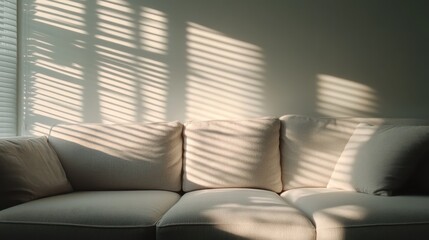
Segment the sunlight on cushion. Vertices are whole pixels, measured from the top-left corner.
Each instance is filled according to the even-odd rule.
[[[253,187],[273,190],[277,192],[281,190],[279,152],[278,148],[279,134],[279,121],[276,119],[254,119],[253,120],[190,122],[186,124],[184,135],[185,141],[183,185],[184,191],[188,191],[206,188],[233,187]]]

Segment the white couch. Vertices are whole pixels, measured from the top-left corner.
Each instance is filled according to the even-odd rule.
[[[429,235],[429,120],[407,119],[344,118],[319,118],[295,115],[287,115],[280,118],[268,118],[241,120],[186,122],[115,124],[82,124],[53,126],[49,137],[21,137],[0,139],[0,232],[0,239],[265,239],[330,239],[408,239],[426,239]]]

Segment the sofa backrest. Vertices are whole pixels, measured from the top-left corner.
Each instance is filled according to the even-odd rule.
[[[373,125],[387,124],[390,125],[429,125],[429,119],[411,119],[389,118],[342,118],[312,117],[296,115],[285,115],[280,118],[281,124],[281,139],[280,144],[282,171],[282,176],[283,190],[306,187],[326,187],[337,162],[344,148],[352,134],[356,126],[360,123],[367,123]]]
[[[50,131],[49,142],[57,153],[67,175],[74,189],[79,190],[156,189],[176,191],[190,191],[207,188],[250,187],[279,191],[305,187],[326,187],[330,179],[336,163],[358,123],[405,125],[429,125],[429,119],[371,118],[343,118],[313,117],[297,115],[284,115],[279,120],[274,118],[261,119],[217,121],[187,122],[185,129],[182,124],[177,122],[161,123],[56,125]],[[417,175],[411,184],[429,182],[429,175],[424,172]],[[429,170],[429,161],[424,162],[421,169]],[[429,184],[418,187],[429,192]],[[182,153],[183,157],[183,175],[182,179]]]
[[[49,142],[57,153],[67,176],[75,190],[127,190],[154,189],[176,191],[181,191],[182,147],[182,134],[183,124],[176,122],[167,122],[169,123],[101,124],[56,125],[52,128],[49,137]]]

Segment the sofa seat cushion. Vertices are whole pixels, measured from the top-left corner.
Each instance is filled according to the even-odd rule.
[[[316,227],[318,240],[328,240],[345,239],[349,240],[360,239],[387,239],[391,240],[398,239],[425,239],[429,234],[429,196],[378,196],[362,193],[331,189],[317,188],[305,188],[289,190],[281,194],[284,199],[304,212],[311,220]]]
[[[178,203],[165,214],[157,225],[157,239],[202,239],[206,240],[213,239],[244,239],[248,240],[253,239],[298,239],[302,240],[309,239],[315,239],[315,231],[312,224],[300,211],[289,205],[277,194],[271,191],[251,189],[234,188],[230,189],[213,189],[201,190],[187,193],[180,199]]]
[[[155,227],[156,223],[161,217],[180,197],[177,193],[162,191],[96,191],[92,192],[78,192],[44,198],[29,202],[6,209],[0,212],[0,239],[106,239],[155,239],[156,231]]]

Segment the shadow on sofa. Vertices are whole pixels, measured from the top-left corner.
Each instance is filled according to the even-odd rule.
[[[408,236],[424,238],[429,235],[429,210],[427,196],[416,196],[406,192],[411,185],[423,193],[428,193],[427,168],[428,151],[413,151],[420,148],[429,149],[429,121],[419,120],[343,118],[316,118],[294,115],[279,118],[269,118],[179,123],[88,124],[60,125],[53,127],[49,137],[19,137],[0,140],[0,239],[91,239],[95,238],[112,239],[269,239],[330,240],[379,239],[387,236],[391,239],[403,239]],[[353,140],[369,128],[377,134],[371,136],[370,148],[364,148]]]
[[[305,213],[315,226],[317,231],[317,239],[344,239],[348,240],[367,239],[380,239],[388,237],[390,239],[406,239],[410,237],[417,239],[423,239],[427,237],[429,224],[429,196],[419,196],[415,195],[399,196],[377,196],[369,194],[340,190],[321,188],[307,188],[305,189],[296,189],[285,192],[282,196],[285,200]]]

